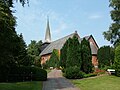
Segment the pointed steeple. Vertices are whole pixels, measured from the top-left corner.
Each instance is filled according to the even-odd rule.
[[[47,24],[45,37],[45,42],[46,42],[50,43],[51,41],[51,36],[49,23],[49,17],[47,17]]]

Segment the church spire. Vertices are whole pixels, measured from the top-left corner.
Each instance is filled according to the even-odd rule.
[[[45,42],[46,42],[50,43],[51,41],[51,36],[49,23],[49,17],[47,17],[47,24],[45,37]]]

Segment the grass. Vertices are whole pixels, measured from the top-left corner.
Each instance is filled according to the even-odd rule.
[[[75,85],[76,86],[80,88],[82,90],[120,90],[120,77],[112,76],[104,75],[106,76],[102,76],[94,78],[88,78],[80,80],[72,80],[72,81]]]
[[[23,82],[9,83],[0,83],[0,90],[42,90],[42,82],[40,81],[34,81],[30,82]]]
[[[50,69],[46,69],[47,73],[51,72],[51,70]]]

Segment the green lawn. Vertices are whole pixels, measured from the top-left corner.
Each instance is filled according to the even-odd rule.
[[[50,69],[46,69],[47,73],[51,72],[51,70]]]
[[[106,76],[102,76],[94,78],[88,78],[80,80],[72,80],[72,81],[75,85],[76,86],[80,88],[82,90],[120,90],[120,77],[112,76],[104,75]]]
[[[42,90],[42,82],[40,81],[34,81],[30,82],[24,82],[10,83],[0,83],[0,90]]]

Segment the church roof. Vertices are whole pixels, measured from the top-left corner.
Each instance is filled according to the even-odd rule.
[[[52,53],[53,49],[61,49],[64,44],[65,43],[67,39],[71,38],[76,34],[74,33],[72,34],[71,34],[67,36],[52,42],[42,51],[40,55],[42,55]]]
[[[93,55],[97,55],[98,47],[97,49],[91,41],[90,43],[91,51]]]
[[[70,38],[72,38],[75,34],[77,36],[80,43],[82,43],[80,42],[84,39],[82,38],[80,38],[78,34],[76,32],[74,33],[73,33],[69,35],[57,40],[50,43],[40,54],[40,56],[52,53],[53,49],[59,49],[60,50],[63,46],[67,39],[68,40]],[[97,48],[92,44],[90,44],[91,49],[92,53],[93,54],[97,54]],[[87,41],[91,36],[92,35],[84,37]]]

